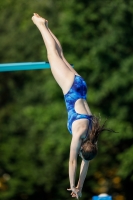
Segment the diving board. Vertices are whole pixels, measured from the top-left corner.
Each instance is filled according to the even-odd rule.
[[[47,62],[24,62],[22,63],[10,63],[0,64],[0,72],[14,71],[27,70],[34,70],[43,69],[50,68],[50,64]]]

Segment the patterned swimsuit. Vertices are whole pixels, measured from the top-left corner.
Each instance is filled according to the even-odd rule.
[[[75,102],[79,99],[85,99],[86,101],[87,88],[86,81],[85,83],[84,79],[80,76],[75,75],[73,84],[72,85],[70,89],[66,95],[64,95],[66,106],[68,113],[68,119],[67,126],[70,133],[72,134],[72,124],[75,120],[82,119],[88,119],[90,121],[90,125],[91,123],[92,116],[90,115],[84,114],[80,114],[76,112],[74,108],[75,104]]]

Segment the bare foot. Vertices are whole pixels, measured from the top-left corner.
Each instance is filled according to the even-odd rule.
[[[36,13],[34,13],[33,17],[32,15],[32,20],[35,25],[37,26],[43,24],[44,26],[44,23],[47,27],[46,23],[47,25],[48,21],[40,16]]]

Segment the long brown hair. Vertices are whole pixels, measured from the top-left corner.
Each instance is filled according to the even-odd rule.
[[[102,132],[104,131],[115,132],[114,130],[105,128],[105,125],[107,120],[102,124],[104,125],[100,125],[100,117],[92,116],[91,123],[91,131],[88,135],[87,139],[82,143],[81,148],[82,155],[85,160],[91,160],[96,156],[98,151],[97,144],[98,138],[101,133]]]

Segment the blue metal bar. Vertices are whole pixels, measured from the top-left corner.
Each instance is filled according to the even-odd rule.
[[[23,63],[12,63],[0,64],[0,72],[15,71],[26,70],[30,70],[43,69],[50,68],[50,64],[47,62],[25,62]]]

